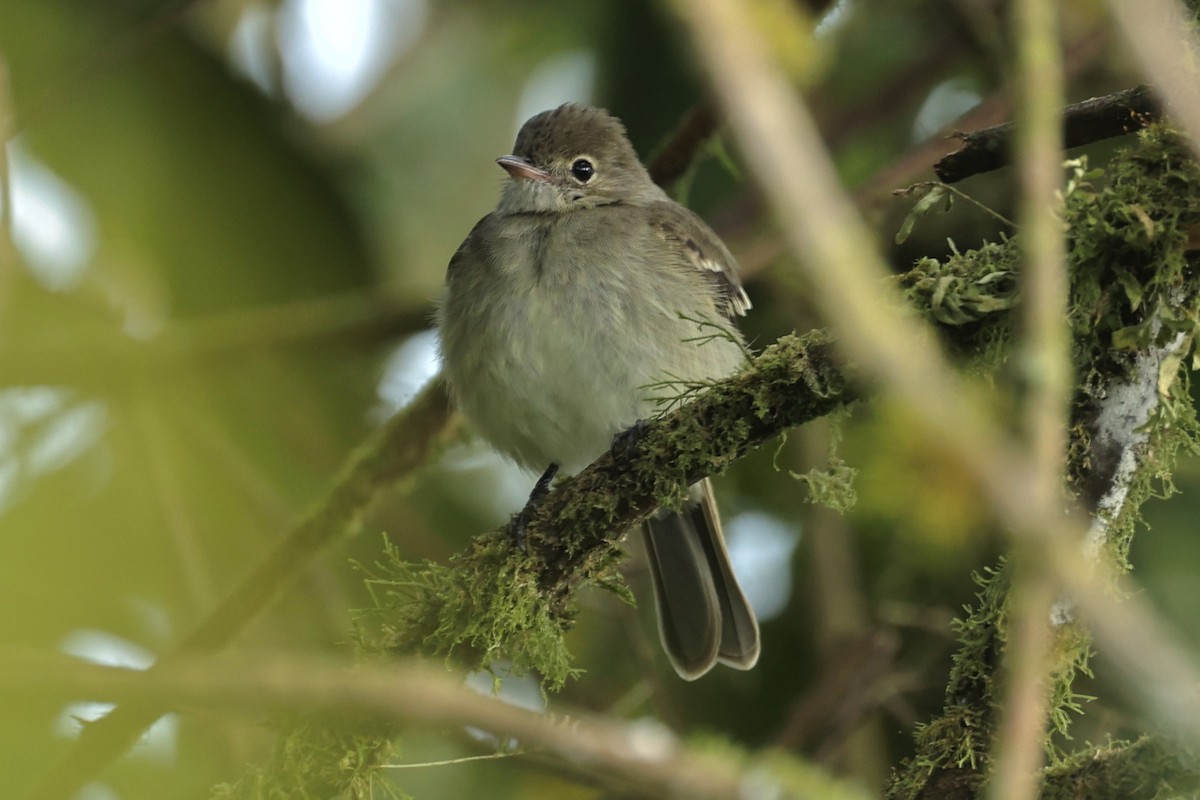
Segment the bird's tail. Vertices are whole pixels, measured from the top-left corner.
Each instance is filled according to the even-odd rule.
[[[655,594],[660,638],[674,668],[683,679],[693,680],[704,674],[718,661],[738,669],[749,670],[756,663],[759,653],[759,633],[756,619],[738,583],[731,566],[710,481],[706,479],[692,486],[693,500],[679,513],[663,510],[646,522],[644,532]]]

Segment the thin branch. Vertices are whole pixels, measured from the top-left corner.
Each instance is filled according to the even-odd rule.
[[[811,767],[789,761],[790,770],[776,774],[768,757],[746,758],[687,745],[659,723],[619,721],[577,709],[559,709],[554,714],[537,713],[478,693],[444,670],[412,664],[346,666],[321,660],[304,660],[260,653],[235,659],[188,657],[144,671],[97,665],[64,656],[0,650],[0,686],[6,691],[68,694],[72,697],[160,707],[179,705],[217,707],[237,712],[270,710],[311,710],[335,715],[449,726],[469,725],[515,737],[527,748],[539,747],[568,761],[597,766],[628,781],[640,796],[711,798],[715,800],[740,800],[750,795],[768,797],[818,797],[833,800],[865,800],[866,794]]]
[[[1073,382],[1068,321],[1068,285],[1063,227],[1059,221],[1062,131],[1059,110],[1063,91],[1056,6],[1041,0],[1018,0],[1014,6],[1014,39],[1017,43],[1017,112],[1016,147],[1021,185],[1019,212],[1023,266],[1021,276],[1024,337],[1016,355],[1027,390],[1023,420],[1038,506],[1049,508],[1063,501],[1062,486],[1067,449],[1066,432]],[[994,800],[1034,800],[1038,795],[1050,696],[1047,678],[1052,641],[1048,618],[1054,597],[1054,580],[1023,547],[1016,555],[1010,595],[1012,627],[1005,649],[1008,685],[996,739],[989,795]]]
[[[1060,112],[1062,119],[1062,148],[1068,149],[1127,134],[1145,127],[1161,118],[1161,105],[1152,90],[1143,85],[1066,106]],[[999,169],[1010,164],[1014,132],[1013,122],[1006,123],[970,132],[958,132],[954,135],[963,141],[962,148],[939,159],[934,166],[934,171],[942,182],[954,183],[975,175]]]
[[[715,135],[719,122],[715,110],[707,102],[699,102],[686,113],[668,139],[649,161],[647,168],[653,180],[666,191],[690,169],[698,152]]]
[[[1012,99],[1007,89],[1002,88],[992,93],[936,134],[919,143],[891,164],[882,169],[866,182],[854,189],[853,195],[857,205],[865,211],[889,196],[893,188],[914,182],[939,160],[951,154],[953,147],[952,137],[955,131],[973,130],[1000,125],[1012,115]],[[1097,24],[1093,30],[1070,44],[1064,55],[1064,80],[1069,81],[1082,73],[1111,49],[1108,44],[1110,37],[1107,27]]]
[[[442,766],[455,766],[465,763],[504,759],[523,755],[523,752],[516,751],[512,752],[498,752],[472,756],[467,756],[455,758],[420,762],[385,764],[380,765],[380,769],[402,770],[411,769],[423,769]]]
[[[9,157],[9,141],[17,125],[13,108],[8,66],[2,52],[0,52],[0,321],[7,318],[7,310],[13,300],[10,296],[16,284],[17,254],[13,238],[14,220],[11,165]]]
[[[990,800],[1033,800],[1039,796],[1049,703],[1048,667],[1054,639],[1050,627],[1050,610],[1055,598],[1053,578],[1033,560],[1019,554],[1008,594],[1011,620],[1005,644],[1005,662],[1007,683],[1000,721],[992,751],[992,778],[987,790]]]
[[[937,188],[950,193],[960,200],[969,204],[1011,229],[1017,230],[1018,224],[966,193],[955,187],[940,181],[927,181],[913,184],[902,189],[896,189],[892,191],[892,195],[908,197],[921,192],[925,192]]]
[[[429,454],[454,431],[448,424],[449,404],[441,383],[434,383],[350,457],[333,483],[324,501],[274,547],[272,551],[200,625],[171,651],[163,655],[151,672],[167,667],[182,657],[217,650],[229,643],[331,543],[357,533],[364,514],[381,492],[426,462]],[[70,797],[113,760],[125,752],[149,725],[169,709],[161,705],[123,705],[84,728],[78,741],[32,795],[38,798]]]
[[[198,613],[212,606],[217,594],[207,560],[189,509],[185,489],[187,482],[181,471],[184,461],[180,458],[177,443],[172,441],[172,431],[162,412],[145,393],[139,393],[134,405],[133,415],[145,457],[142,467],[148,475],[148,493],[156,499],[160,510],[163,526],[175,548],[175,560],[180,566],[188,596],[193,606],[190,610]]]
[[[952,151],[953,147],[948,132],[994,125],[1011,116],[1011,99],[1005,90],[994,92],[955,120],[942,132],[929,137],[878,171],[869,179],[853,190],[853,199],[860,211],[867,215],[889,202],[897,187],[911,184],[927,172],[932,164]],[[1074,43],[1066,53],[1064,74],[1067,80],[1081,73],[1109,48],[1107,30],[1098,26],[1095,30]],[[754,276],[781,257],[786,247],[776,233],[758,235],[752,244],[744,244],[739,254],[744,276]],[[758,217],[750,211],[757,211],[757,204],[743,199],[738,217],[749,219]],[[838,140],[826,131],[825,140]]]
[[[430,311],[425,304],[402,306],[374,292],[357,292],[219,312],[186,321],[173,322],[154,338],[142,341],[120,334],[118,327],[39,330],[7,343],[0,369],[0,383],[18,385],[65,383],[91,391],[119,392],[138,382],[165,380],[194,365],[196,358],[235,359],[240,352],[354,337],[376,342],[428,329]],[[69,317],[73,309],[63,305],[62,312]]]

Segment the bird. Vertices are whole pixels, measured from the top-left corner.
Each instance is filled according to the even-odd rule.
[[[617,437],[660,411],[664,387],[707,383],[742,369],[748,350],[733,321],[752,307],[729,249],[698,215],[671,199],[652,179],[639,159],[620,120],[603,109],[572,102],[533,116],[520,128],[512,152],[496,161],[508,173],[497,206],[477,223],[450,260],[436,319],[443,370],[454,401],[478,433],[496,449],[540,477],[518,522],[521,527],[560,469],[569,474],[580,470],[612,447]],[[758,622],[732,568],[710,479],[692,485],[681,510],[659,509],[643,526],[661,641],[671,666],[684,680],[695,680],[719,663],[747,671],[760,655]]]

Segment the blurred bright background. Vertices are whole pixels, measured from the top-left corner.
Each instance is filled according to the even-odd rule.
[[[6,148],[12,247],[0,251],[0,644],[66,652],[103,663],[144,667],[193,628],[320,496],[346,455],[438,371],[429,320],[448,259],[475,221],[493,207],[504,174],[495,165],[526,117],[569,100],[601,104],[623,118],[642,157],[649,157],[706,92],[681,33],[660,5],[639,0],[524,0],[502,3],[465,0],[4,0],[0,5],[0,116],[12,119]],[[825,466],[832,429],[823,421],[745,460],[717,483],[732,553],[765,629],[762,662],[752,673],[716,672],[694,685],[678,681],[658,651],[649,602],[634,610],[601,592],[586,593],[570,644],[585,674],[563,693],[572,704],[631,716],[654,715],[681,731],[715,731],[752,746],[778,742],[876,787],[910,746],[912,727],[938,709],[953,646],[949,621],[972,596],[971,572],[993,563],[1004,542],[989,529],[960,470],[923,446],[889,408],[861,409],[846,423],[839,455],[857,469],[858,505],[845,517],[809,504],[795,474]],[[806,90],[837,159],[895,269],[997,236],[992,219],[965,208],[925,223],[900,247],[891,239],[909,205],[887,192],[928,175],[926,168],[891,184],[877,176],[1001,86],[1001,3],[843,1],[799,3],[819,30]],[[362,581],[349,560],[375,561],[385,532],[407,558],[443,560],[521,506],[533,480],[466,437],[384,503],[358,539],[331,551],[238,640],[237,647],[349,652],[350,611],[365,604]],[[198,797],[271,751],[275,736],[257,719],[183,713],[164,718],[129,755],[86,789],[81,798]],[[736,144],[725,141],[732,165],[707,152],[679,195],[711,221],[743,262],[755,310],[743,326],[757,344],[815,324],[753,187],[740,177]],[[1197,464],[1186,462],[1177,477],[1184,496],[1147,508],[1154,530],[1136,540],[1138,578],[1190,634],[1199,634]],[[19,797],[59,760],[82,723],[107,707],[31,697],[0,715],[0,797]],[[499,763],[404,772],[403,785],[418,797],[592,797],[541,772]],[[1070,100],[1138,83],[1094,3],[1063,3]],[[418,732],[400,744],[404,762],[476,753],[475,738]],[[1102,696],[1077,733],[1137,725],[1100,670],[1093,692]],[[970,180],[963,188],[1003,213],[1011,212],[1012,176],[1003,172]],[[822,716],[822,697],[865,697],[851,720]],[[627,575],[638,597],[649,598],[639,549],[631,539]],[[1112,150],[1108,144],[1089,151],[1097,164]]]

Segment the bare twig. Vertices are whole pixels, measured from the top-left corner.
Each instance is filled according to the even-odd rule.
[[[691,168],[697,153],[716,132],[719,121],[714,109],[707,103],[702,101],[688,111],[663,145],[649,161],[647,168],[653,180],[667,190]]]
[[[857,207],[867,215],[889,202],[896,187],[911,184],[927,173],[931,165],[954,150],[954,143],[949,137],[953,130],[972,130],[999,124],[1011,115],[1011,99],[1004,89],[993,93],[955,120],[941,132],[923,141],[877,172],[868,180],[854,189],[852,196]],[[1071,45],[1064,58],[1064,75],[1068,79],[1081,73],[1108,49],[1109,31],[1104,27],[1099,26]],[[778,260],[786,248],[778,235],[773,232],[756,236],[753,244],[743,244],[738,253],[744,276],[753,276]],[[739,208],[738,218],[757,219],[758,205],[755,201],[744,199],[738,202]],[[883,98],[877,98],[876,106],[887,106]],[[826,131],[825,140],[838,140]]]
[[[1017,224],[1003,215],[959,189],[943,182],[937,181],[915,183],[902,189],[896,189],[891,193],[896,196],[922,196],[917,192],[925,192],[936,188],[953,195],[962,201],[977,208],[987,215],[1013,230],[1018,228]]]
[[[121,334],[115,326],[101,330],[40,329],[7,344],[0,368],[0,383],[19,385],[66,383],[99,392],[120,392],[137,383],[162,380],[204,358],[234,359],[242,351],[351,338],[376,342],[428,329],[430,311],[425,304],[402,306],[374,292],[357,292],[214,313],[191,320],[173,322],[156,337],[142,341]]]
[[[1126,134],[1140,129],[1161,117],[1161,109],[1157,98],[1148,86],[1139,86],[1069,105],[1062,109],[1062,147],[1067,149]],[[954,183],[975,175],[999,169],[1009,164],[1014,133],[1014,124],[1008,122],[976,131],[955,133],[963,143],[961,149],[946,155],[935,163],[934,169],[939,179],[947,183]]]
[[[64,656],[0,650],[0,685],[4,691],[35,692],[156,707],[186,705],[213,706],[237,711],[273,709],[302,710],[449,726],[469,725],[517,738],[524,746],[541,748],[567,760],[600,767],[627,780],[640,796],[740,800],[748,796],[777,797],[818,797],[827,800],[865,800],[865,793],[808,766],[775,775],[768,759],[738,757],[688,746],[658,722],[622,722],[578,709],[562,709],[553,714],[536,713],[477,693],[444,670],[413,664],[345,666],[327,661],[298,659],[260,653],[235,659],[191,656],[144,671],[96,665]]]
[[[856,188],[853,193],[856,204],[864,210],[872,207],[888,196],[894,187],[912,183],[927,171],[930,166],[951,153],[955,144],[951,138],[953,131],[974,130],[998,125],[1011,116],[1012,100],[1007,90],[1003,88],[993,93],[955,120],[942,131],[917,145],[896,161],[878,172],[870,180]],[[1093,31],[1072,43],[1064,54],[1064,78],[1068,81],[1083,72],[1108,50],[1107,43],[1111,37],[1107,27],[1098,25]]]

